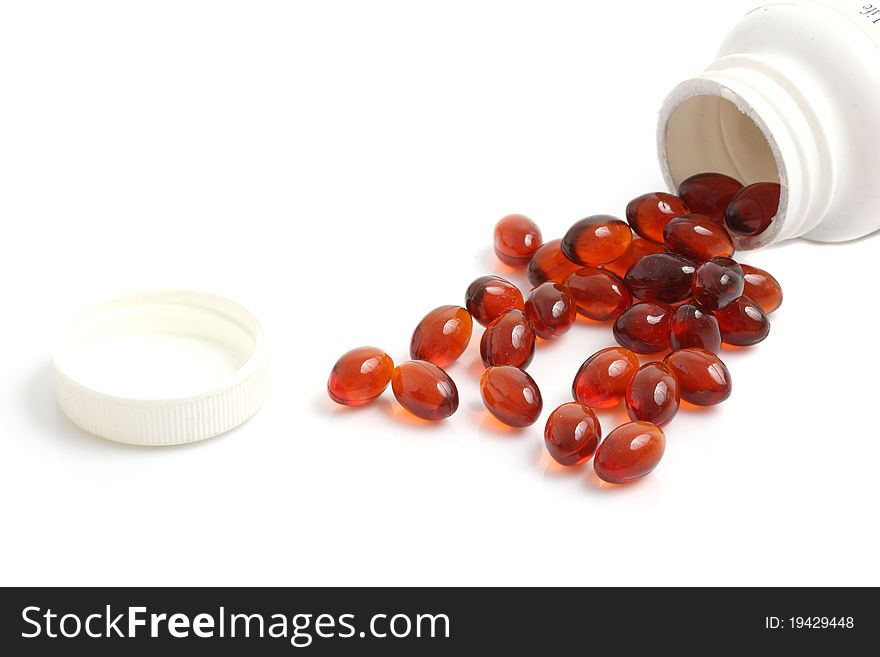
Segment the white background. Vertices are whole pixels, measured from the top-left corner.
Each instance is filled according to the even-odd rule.
[[[296,2],[9,3],[0,12],[0,213],[2,223],[0,359],[0,580],[4,584],[213,584],[292,585],[565,584],[880,584],[877,550],[878,387],[876,266],[880,237],[832,247],[797,241],[743,257],[777,275],[787,295],[768,340],[756,348],[725,353],[736,387],[726,405],[702,412],[682,411],[667,429],[667,454],[653,475],[630,487],[600,487],[589,466],[562,472],[543,451],[542,419],[568,395],[572,376],[587,355],[613,342],[609,328],[578,324],[562,341],[542,347],[530,370],[545,394],[545,413],[538,425],[520,432],[501,432],[480,407],[478,331],[462,361],[449,370],[460,388],[461,408],[451,420],[432,427],[403,417],[389,392],[375,406],[354,411],[334,406],[325,395],[325,380],[336,357],[353,346],[375,344],[404,360],[413,326],[433,306],[461,302],[470,279],[502,270],[490,251],[493,224],[507,212],[524,212],[537,220],[550,240],[587,213],[620,213],[631,196],[663,188],[654,152],[655,113],[669,88],[708,63],[724,34],[755,1],[543,2]],[[65,319],[86,306],[133,291],[164,286],[202,289],[235,298],[260,317],[274,344],[272,398],[251,422],[223,437],[187,447],[151,449],[118,446],[82,433],[54,405],[49,362],[54,333]],[[600,415],[606,433],[623,419],[620,412]]]

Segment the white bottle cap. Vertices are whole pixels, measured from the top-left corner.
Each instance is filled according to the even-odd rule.
[[[266,398],[268,361],[263,331],[255,317],[235,302],[209,294],[178,290],[160,290],[129,296],[98,306],[70,322],[54,354],[55,385],[58,404],[67,417],[89,433],[118,442],[142,445],[171,445],[197,441],[222,434],[243,423],[257,412]]]

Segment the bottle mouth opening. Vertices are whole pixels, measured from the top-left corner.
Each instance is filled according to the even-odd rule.
[[[770,225],[763,233],[753,236],[732,235],[738,249],[753,249],[777,241],[788,204],[787,177],[778,148],[766,128],[744,100],[726,86],[704,79],[695,79],[681,85],[669,96],[661,112],[658,145],[661,167],[668,186],[675,192],[683,181],[694,175],[710,172],[721,173],[736,179],[745,185],[761,182],[776,182],[782,186],[779,210]]]

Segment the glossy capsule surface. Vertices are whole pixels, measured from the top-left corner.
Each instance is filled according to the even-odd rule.
[[[726,400],[732,392],[732,382],[729,370],[717,355],[703,349],[690,348],[673,351],[663,360],[675,375],[678,382],[682,399],[699,406],[710,406],[718,404]]]
[[[463,354],[469,343],[471,337],[473,324],[470,313],[463,307],[447,305],[431,310],[418,324],[411,339],[410,355],[413,360],[422,360],[430,362],[442,368],[447,366],[456,360]]]
[[[778,183],[763,182],[750,185],[742,189],[732,198],[725,211],[724,222],[728,229],[737,235],[755,236],[764,232],[770,225],[778,210],[781,188]]]
[[[721,349],[722,341],[718,320],[711,313],[706,312],[691,304],[684,304],[675,309],[670,324],[670,348],[674,350],[693,347],[706,349],[717,354]]]
[[[424,361],[407,361],[400,364],[394,369],[391,382],[394,395],[400,405],[417,417],[430,421],[438,421],[453,415],[459,406],[458,391],[453,381],[444,370],[431,363]]]
[[[625,253],[615,260],[602,266],[602,269],[613,273],[622,278],[626,275],[627,271],[639,260],[644,256],[650,254],[663,253],[664,249],[661,245],[641,238],[633,240]]]
[[[588,358],[579,369],[572,384],[572,396],[578,402],[592,408],[603,409],[611,408],[617,405],[624,399],[627,387],[640,366],[639,357],[629,349],[618,347],[611,347],[599,351]]]
[[[700,263],[714,257],[731,257],[735,250],[733,242],[724,226],[708,217],[703,215],[690,214],[674,219],[667,224],[664,230],[664,242],[668,251],[679,254],[696,263]]]
[[[639,369],[627,387],[626,396],[626,405],[628,414],[632,420],[651,422],[659,426],[666,424],[677,414],[680,404],[680,394],[678,382],[672,370],[665,363],[654,362],[646,364]]]
[[[646,255],[634,264],[626,274],[624,281],[633,296],[645,301],[672,303],[683,301],[692,295],[692,278],[696,268],[695,264],[681,255],[666,253]]]
[[[536,347],[536,335],[531,323],[521,310],[509,310],[499,317],[488,326],[481,337],[480,352],[483,364],[487,367],[498,365],[510,365],[524,369],[530,364],[534,356]]]
[[[523,267],[527,265],[534,254],[542,244],[541,231],[535,222],[522,214],[513,214],[503,217],[496,225],[494,231],[494,248],[496,255],[503,263],[515,267]]]
[[[536,252],[528,264],[527,275],[532,285],[536,286],[547,281],[562,282],[571,273],[581,268],[581,265],[571,262],[563,253],[561,247],[561,240],[557,239],[543,244]]]
[[[731,200],[744,186],[738,181],[726,175],[718,173],[701,173],[688,178],[679,186],[678,195],[689,208],[691,212],[708,216],[718,222],[723,221],[725,210]]]
[[[645,354],[662,352],[669,348],[669,331],[673,310],[670,306],[665,304],[644,302],[633,305],[615,321],[613,329],[614,336],[620,345],[636,353]]]
[[[394,366],[392,359],[383,350],[372,347],[361,347],[352,350],[340,357],[331,370],[327,385],[328,394],[335,403],[350,406],[362,406],[379,397],[390,383]]]
[[[552,458],[562,465],[568,466],[577,465],[586,461],[594,454],[601,438],[600,424],[594,412],[588,406],[575,402],[570,402],[560,406],[551,413],[545,426],[544,438],[546,447]]]
[[[582,266],[595,266],[611,262],[624,254],[632,240],[632,230],[626,222],[609,215],[593,215],[577,222],[568,230],[561,243],[562,252],[569,260]]]
[[[535,381],[523,370],[510,366],[495,366],[487,369],[481,377],[480,386],[483,402],[488,411],[504,424],[517,428],[529,426],[535,423],[542,412],[542,401],[541,394]]]
[[[761,307],[747,296],[742,296],[724,308],[712,312],[718,320],[723,342],[731,345],[748,346],[756,344],[764,340],[769,333],[770,327],[769,319]]]
[[[633,231],[643,238],[652,242],[663,244],[664,240],[663,232],[665,227],[672,219],[690,213],[689,207],[678,197],[669,193],[658,192],[641,195],[628,203],[626,210],[626,218]]]
[[[483,326],[487,326],[498,317],[508,310],[513,309],[524,310],[524,300],[521,292],[514,284],[498,276],[482,276],[472,282],[467,289],[465,297],[467,309],[475,320]]]
[[[764,270],[745,264],[741,264],[745,282],[743,294],[755,301],[767,314],[771,313],[781,306],[783,299],[783,291],[778,281],[770,274]]]
[[[647,475],[656,468],[665,451],[665,435],[659,427],[649,422],[638,421],[625,424],[613,430],[600,445],[594,456],[594,469],[598,477],[607,482],[617,484],[625,483]]]
[[[543,339],[554,339],[569,331],[575,320],[577,315],[575,303],[567,287],[558,283],[548,281],[534,288],[529,294],[525,302],[525,313],[532,325],[536,334]]]
[[[585,267],[569,275],[564,282],[574,300],[577,309],[577,313],[596,321],[605,321],[615,319],[631,305],[632,299],[631,294],[621,278],[608,270],[591,267]]]
[[[695,300],[700,307],[707,310],[715,310],[725,307],[744,294],[745,283],[744,270],[737,262],[730,258],[724,257],[718,257],[707,260],[696,269],[692,282],[692,291]]]

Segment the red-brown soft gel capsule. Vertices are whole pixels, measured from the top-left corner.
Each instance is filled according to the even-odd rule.
[[[741,263],[745,281],[743,294],[755,301],[768,315],[779,308],[783,300],[783,293],[779,282],[770,274],[764,270]]]
[[[722,309],[712,312],[718,320],[723,342],[731,345],[742,346],[748,346],[756,344],[764,340],[769,333],[770,327],[769,319],[761,307],[747,296],[743,296]]]
[[[725,211],[724,222],[728,229],[737,235],[755,236],[764,232],[770,225],[778,210],[781,188],[778,183],[763,182],[750,185],[742,189],[732,198]]]
[[[664,230],[664,240],[667,248],[670,252],[679,254],[697,263],[703,262],[714,257],[729,257],[733,255],[735,248],[732,240],[724,226],[708,217],[703,215],[690,214],[677,218],[669,222]]]
[[[581,464],[592,456],[599,444],[601,436],[600,424],[595,414],[588,406],[575,402],[570,402],[560,406],[549,416],[545,428],[544,436],[547,449],[552,458],[562,465],[569,466]]]
[[[475,320],[483,326],[487,326],[498,317],[508,310],[513,309],[524,310],[524,302],[522,294],[514,284],[498,276],[483,276],[472,282],[467,289],[465,297],[467,309]]]
[[[495,366],[487,369],[482,375],[480,384],[482,399],[489,412],[506,425],[519,428],[529,426],[535,423],[542,412],[542,399],[541,394],[534,380],[523,370],[510,366]]]
[[[592,267],[585,267],[569,275],[564,282],[575,302],[577,309],[577,313],[596,321],[605,321],[615,319],[631,305],[631,294],[621,278],[609,271]]]
[[[458,391],[453,381],[444,370],[431,363],[424,361],[408,361],[398,365],[393,371],[392,380],[392,389],[396,399],[404,408],[421,419],[437,422],[454,414],[459,404]]]
[[[696,268],[695,264],[683,256],[670,253],[646,255],[634,264],[627,273],[624,279],[626,286],[634,296],[642,300],[669,303],[681,302],[692,295],[692,278]]]
[[[679,349],[669,354],[664,361],[677,378],[682,399],[690,403],[701,406],[709,406],[721,403],[730,396],[732,389],[732,382],[729,370],[716,355],[703,349]]]
[[[571,262],[563,253],[561,247],[561,240],[557,239],[546,243],[539,248],[529,263],[527,273],[529,281],[536,286],[548,281],[561,282],[571,273],[581,268],[581,265]]]
[[[733,259],[725,257],[717,257],[706,261],[699,266],[694,274],[692,282],[692,290],[695,300],[700,307],[707,310],[715,310],[725,307],[744,294],[745,279],[742,267]]]
[[[665,451],[665,437],[661,428],[649,422],[638,421],[622,425],[611,432],[598,448],[594,457],[594,469],[598,477],[607,482],[617,484],[625,483],[647,475],[656,468]]]
[[[447,366],[459,358],[464,352],[471,338],[473,322],[470,313],[463,307],[447,305],[436,308],[427,314],[416,327],[411,340],[410,353],[412,359],[428,361],[442,368]]]
[[[626,389],[626,403],[627,411],[631,419],[635,421],[646,421],[661,426],[669,422],[678,413],[680,402],[680,395],[679,386],[675,376],[670,368],[665,363],[653,362],[640,367]]]
[[[680,198],[671,194],[658,192],[643,195],[633,199],[626,207],[626,219],[634,232],[647,240],[661,244],[664,242],[663,232],[665,227],[671,220],[683,215],[689,214],[690,210]]]
[[[633,240],[625,253],[614,261],[602,266],[603,270],[609,271],[623,278],[632,266],[645,255],[663,253],[665,249],[658,244],[640,238]]]
[[[691,212],[708,216],[719,223],[723,220],[725,209],[731,200],[744,186],[735,179],[720,173],[701,173],[687,179],[679,186],[678,195],[689,208]]]
[[[628,349],[620,347],[611,347],[599,351],[586,360],[577,371],[572,387],[572,395],[575,400],[589,407],[600,409],[612,408],[624,399],[627,387],[640,366],[639,357]]]
[[[567,288],[561,284],[549,281],[533,289],[529,294],[525,302],[525,313],[532,325],[536,334],[543,339],[551,339],[561,336],[569,330],[575,321],[577,313],[575,303]]]
[[[522,311],[516,310],[509,310],[490,324],[484,332],[481,339],[480,350],[482,362],[487,367],[499,365],[510,365],[524,369],[528,366],[534,357],[536,346],[536,335],[531,323]]]
[[[497,256],[503,263],[516,267],[523,267],[527,265],[534,254],[542,244],[542,236],[539,228],[532,220],[522,214],[512,214],[504,217],[496,224],[494,231],[494,249]]]
[[[690,304],[685,304],[675,309],[670,324],[670,348],[674,350],[693,347],[702,348],[717,353],[721,350],[722,340],[718,320],[710,313]]]
[[[337,403],[349,406],[361,406],[379,397],[389,384],[394,366],[392,359],[382,350],[372,347],[360,347],[352,350],[340,357],[333,367],[327,383],[328,395]]]
[[[669,349],[669,332],[673,309],[666,304],[654,303],[640,303],[632,306],[615,321],[613,329],[614,336],[620,345],[636,353],[645,354],[657,353]]]
[[[575,223],[568,231],[562,240],[561,247],[566,258],[583,266],[595,266],[611,262],[624,254],[632,241],[632,232],[628,224],[612,216],[606,215],[595,215],[583,219]]]

